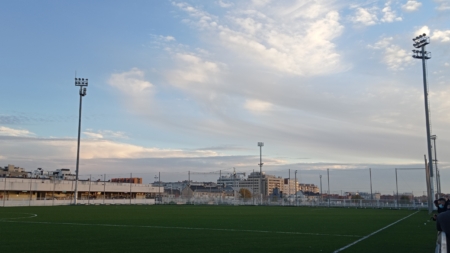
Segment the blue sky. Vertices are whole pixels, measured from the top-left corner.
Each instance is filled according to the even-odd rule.
[[[89,78],[88,94],[83,100],[82,137],[82,173],[127,172],[153,172],[182,173],[188,170],[213,171],[235,167],[243,171],[252,171],[258,162],[258,141],[266,142],[263,151],[267,171],[285,173],[287,168],[304,170],[308,169],[385,168],[421,166],[426,149],[422,78],[420,61],[411,58],[412,38],[424,32],[430,35],[431,43],[428,48],[434,56],[429,62],[430,101],[433,133],[438,136],[438,156],[444,178],[450,166],[448,162],[450,110],[449,94],[450,60],[450,3],[444,0],[426,1],[272,1],[268,0],[238,1],[204,1],[11,1],[3,3],[0,12],[1,47],[0,76],[2,99],[0,114],[0,161],[5,165],[10,163],[29,169],[40,167],[51,169],[75,167],[76,141],[79,97],[74,82],[74,76]]]

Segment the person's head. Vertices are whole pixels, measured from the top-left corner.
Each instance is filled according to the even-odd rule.
[[[445,204],[446,200],[443,198],[439,198],[438,201],[439,206],[442,208]]]

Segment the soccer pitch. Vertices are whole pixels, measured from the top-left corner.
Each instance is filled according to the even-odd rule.
[[[0,208],[0,252],[334,252],[360,240],[355,244],[338,252],[433,252],[436,238],[435,222],[429,221],[429,215],[424,211],[333,208],[281,207],[257,206],[205,206],[183,205],[156,205],[154,206],[73,206]]]

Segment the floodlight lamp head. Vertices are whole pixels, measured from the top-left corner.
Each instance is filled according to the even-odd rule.
[[[81,78],[75,78],[75,86],[88,86],[88,79],[86,78],[87,79]]]
[[[258,146],[262,147],[263,145],[264,147],[264,143],[262,142],[258,142]]]

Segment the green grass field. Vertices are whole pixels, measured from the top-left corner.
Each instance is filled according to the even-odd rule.
[[[413,213],[413,215],[346,249],[341,252],[433,252],[436,238],[435,223],[429,220],[429,216],[425,211],[391,210],[289,207],[235,206],[156,205],[158,206],[75,206],[41,207],[20,207],[0,208],[0,252],[333,252]]]

